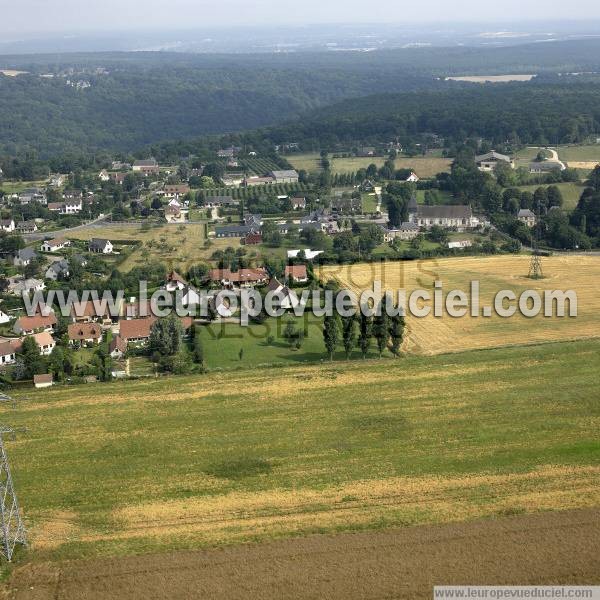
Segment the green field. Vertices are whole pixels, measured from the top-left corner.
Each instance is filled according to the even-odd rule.
[[[422,178],[430,178],[441,172],[448,171],[452,160],[436,156],[414,157],[415,158],[401,157],[395,159],[395,165],[396,169],[407,168],[413,169]],[[374,164],[378,167],[382,167],[387,157],[364,157],[330,158],[331,168],[332,173],[352,173],[362,168],[366,169],[369,165]],[[309,172],[315,172],[320,170],[320,156],[316,153],[294,155],[287,157],[289,162],[298,170],[305,170]]]
[[[600,144],[591,144],[589,145],[565,146],[560,146],[558,149],[559,156],[562,160],[567,161],[583,162],[590,161],[600,161]]]
[[[600,504],[600,418],[597,375],[600,368],[600,340],[388,360],[374,360],[165,378],[14,393],[27,396],[13,412],[6,406],[4,423],[28,429],[6,445],[32,545],[20,561],[138,553],[148,551],[224,544],[307,533],[454,521],[499,515]]]
[[[563,208],[567,211],[573,211],[576,207],[579,201],[581,195],[584,189],[584,185],[577,183],[560,183],[555,184],[560,190],[564,200]],[[518,188],[522,191],[529,191],[533,194],[538,187],[548,187],[545,185],[529,185],[527,186],[521,186]]]

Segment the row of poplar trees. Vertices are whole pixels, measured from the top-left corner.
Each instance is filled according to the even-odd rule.
[[[363,358],[366,358],[374,339],[380,358],[388,346],[393,355],[399,356],[402,343],[404,337],[405,323],[404,317],[395,310],[389,315],[387,309],[388,298],[384,296],[380,304],[380,309],[374,316],[370,316],[364,309],[358,314],[342,318],[338,313],[324,317],[323,334],[325,346],[331,360],[333,360],[336,349],[342,343],[348,359],[355,348],[359,348]]]

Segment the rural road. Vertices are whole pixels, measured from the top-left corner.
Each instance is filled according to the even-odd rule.
[[[572,511],[550,512],[436,526],[432,525],[383,531],[314,536],[216,549],[66,563],[62,565],[44,563],[19,567],[9,580],[6,598],[10,600],[106,600],[116,598],[138,600],[171,599],[250,600],[254,599],[335,600],[431,599],[433,585],[488,584],[522,585],[583,584],[600,583],[600,508]]]

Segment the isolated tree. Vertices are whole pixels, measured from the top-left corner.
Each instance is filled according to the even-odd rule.
[[[384,296],[380,303],[378,314],[375,314],[373,321],[373,336],[376,340],[379,356],[380,357],[387,346],[389,335],[389,317],[386,310],[386,297]]]
[[[363,359],[367,356],[371,344],[373,320],[372,317],[365,314],[366,307],[360,312],[359,321],[358,346],[360,348]]]
[[[23,365],[23,379],[31,379],[35,375],[45,372],[45,362],[40,353],[40,347],[32,336],[28,336],[24,340],[21,347],[20,353]]]
[[[166,317],[158,319],[153,325],[150,333],[149,344],[151,351],[157,352],[163,356],[173,356],[180,350],[183,333],[182,325],[176,315],[172,314]]]
[[[325,346],[331,360],[333,360],[335,350],[339,342],[340,332],[339,318],[337,314],[326,316],[324,320],[323,334]]]
[[[200,365],[204,365],[204,350],[202,338],[201,333],[197,328],[192,328],[195,330],[193,340],[193,345],[194,361]]]
[[[356,314],[348,317],[344,317],[342,320],[342,331],[343,343],[346,355],[346,359],[349,359],[353,348],[355,347],[358,336]]]
[[[389,318],[389,334],[391,341],[391,350],[393,354],[397,356],[400,354],[400,350],[404,336],[405,326],[405,318],[399,314]]]

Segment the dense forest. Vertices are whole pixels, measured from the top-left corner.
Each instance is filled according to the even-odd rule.
[[[288,126],[266,132],[270,139],[298,138],[334,141],[428,130],[451,136],[466,132],[504,139],[515,131],[525,141],[555,141],[582,136],[597,118],[597,95],[595,85],[565,91],[562,81],[574,80],[581,86],[594,75],[557,77],[557,73],[600,71],[600,40],[586,40],[488,49],[476,48],[429,48],[392,50],[364,53],[348,52],[242,55],[199,55],[164,53],[104,53],[0,57],[0,69],[18,69],[28,72],[17,77],[0,76],[0,154],[18,156],[33,152],[43,158],[59,154],[100,151],[130,151],[165,140],[190,139],[205,135],[244,131],[290,122]],[[492,88],[443,80],[448,74],[539,73],[537,84],[503,85]],[[460,112],[477,104],[474,124]],[[501,114],[496,123],[494,112],[499,110]]]

